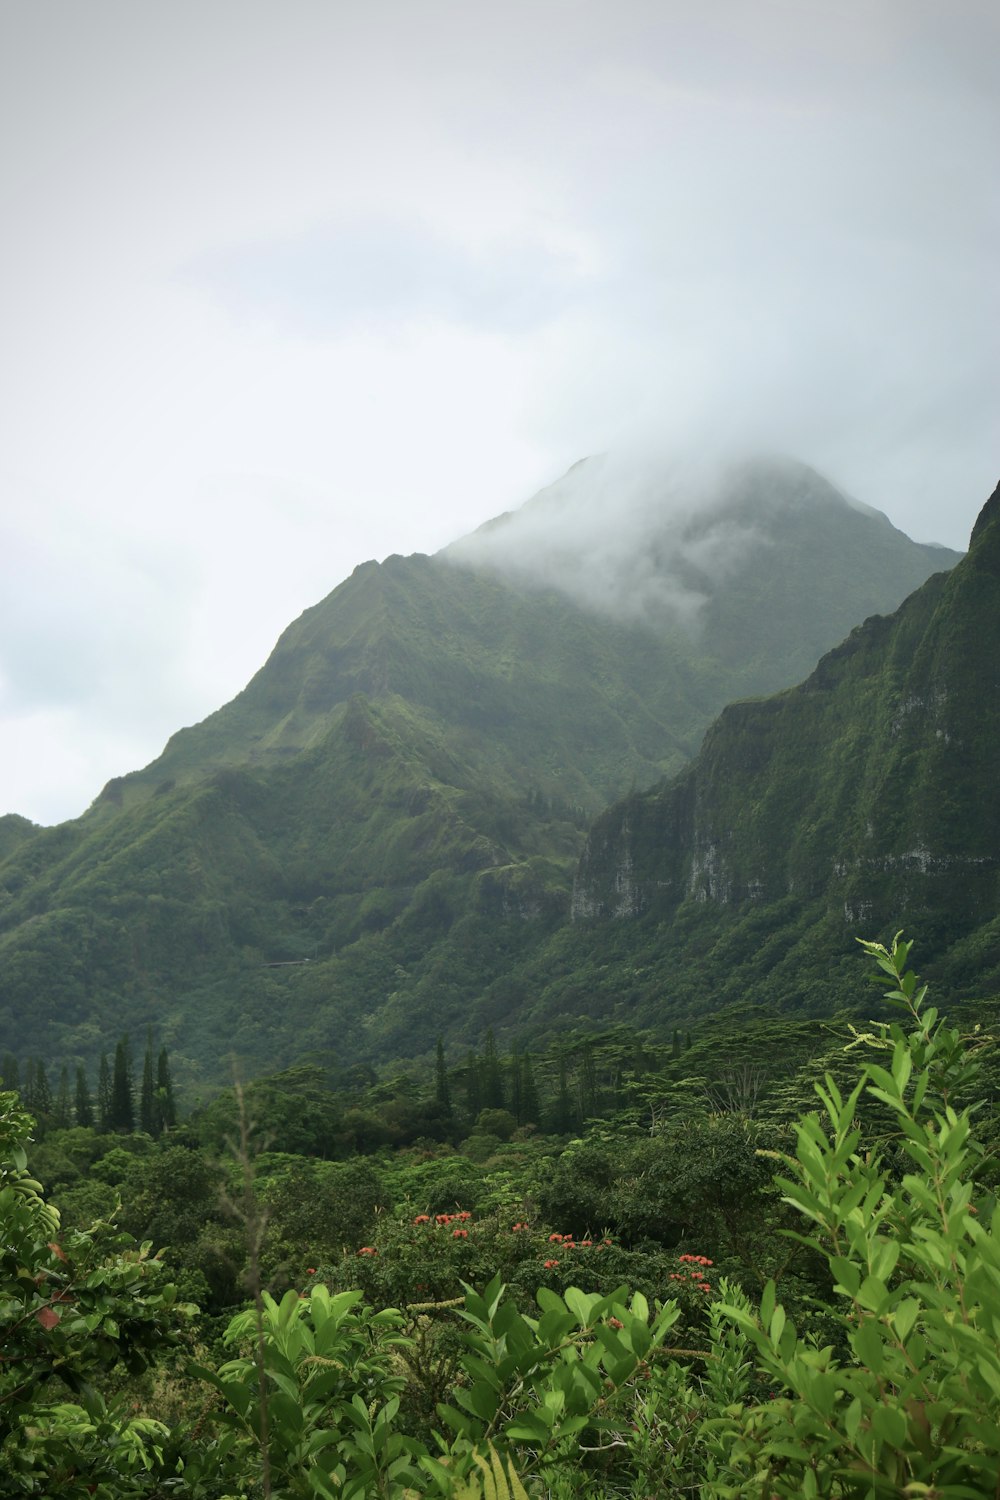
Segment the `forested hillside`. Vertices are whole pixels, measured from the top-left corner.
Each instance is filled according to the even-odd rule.
[[[954,554],[910,542],[880,515],[852,504],[805,466],[776,461],[740,468],[701,510],[646,486],[643,528],[608,560],[608,589],[591,599],[578,596],[579,535],[593,507],[591,465],[580,465],[550,494],[524,508],[545,536],[496,550],[519,524],[517,514],[443,555],[370,562],[290,627],[244,693],[200,725],[178,732],[152,765],[109,784],[83,819],[41,831],[7,819],[0,868],[0,1033],[7,1048],[36,1050],[72,1068],[152,1024],[189,1087],[223,1076],[234,1048],[250,1070],[307,1056],[383,1060],[426,1053],[438,1033],[475,1039],[487,1025],[509,1021],[538,999],[519,971],[567,921],[572,877],[590,820],[612,799],[684,766],[725,701],[792,682],[872,608],[888,608]],[[602,554],[587,554],[587,581],[603,569]],[[603,474],[600,502],[615,501]]]
[[[575,887],[574,910],[582,930],[590,928],[591,965],[606,962],[605,993],[637,968],[649,978],[634,1013],[648,1020],[661,1003],[651,982],[657,979],[681,1014],[697,1005],[736,999],[822,1013],[848,991],[853,933],[883,932],[893,921],[921,928],[929,973],[954,996],[990,993],[1000,987],[1000,931],[997,924],[1000,823],[996,752],[1000,713],[1000,490],[981,511],[967,556],[950,575],[932,578],[890,617],[872,618],[825,656],[804,684],[765,701],[730,705],[713,726],[696,761],[674,781],[626,800],[597,820],[589,836]]]

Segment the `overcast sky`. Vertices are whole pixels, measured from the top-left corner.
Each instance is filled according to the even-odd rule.
[[[47,823],[81,813],[109,778],[152,760],[169,734],[230,699],[262,662],[282,628],[370,556],[433,550],[531,495],[583,455],[645,441],[711,444],[723,432],[797,454],[915,537],[961,547],[998,474],[998,8],[993,0],[529,0],[0,0],[0,198],[4,212],[0,340],[0,807]]]

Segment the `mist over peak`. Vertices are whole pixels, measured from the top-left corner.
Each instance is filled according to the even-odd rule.
[[[645,623],[659,629],[674,627],[696,634],[705,605],[720,588],[761,549],[768,548],[791,517],[826,507],[851,507],[888,527],[883,513],[848,498],[808,466],[787,456],[754,454],[720,459],[692,452],[667,456],[647,451],[586,457],[515,511],[503,513],[439,554],[449,561],[499,574],[524,586],[559,590],[577,603],[630,624]]]

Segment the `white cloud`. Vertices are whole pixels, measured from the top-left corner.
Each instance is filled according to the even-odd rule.
[[[570,0],[332,6],[321,0],[185,0],[141,8],[126,0],[51,0],[0,14],[0,188],[6,208],[0,299],[0,496],[17,544],[3,555],[2,712],[20,716],[0,737],[0,779],[7,807],[39,817],[77,813],[108,778],[154,756],[168,732],[234,694],[284,625],[369,556],[436,548],[524,498],[584,454],[645,440],[753,441],[796,453],[918,537],[961,545],[995,477],[997,188],[994,168],[996,11],[984,1],[850,0],[842,6]],[[72,714],[74,754],[5,752]]]

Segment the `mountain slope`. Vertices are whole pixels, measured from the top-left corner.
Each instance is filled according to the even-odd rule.
[[[953,994],[980,992],[1000,985],[1000,789],[997,747],[1000,737],[1000,489],[980,514],[968,555],[951,573],[929,579],[893,616],[870,619],[823,659],[803,685],[763,702],[733,704],[714,723],[695,762],[672,782],[621,802],[597,820],[588,838],[574,890],[574,914],[583,925],[598,919],[587,941],[600,951],[602,919],[629,918],[634,944],[661,973],[660,1001],[681,1008],[707,1002],[710,975],[713,1005],[738,997],[830,1009],[838,997],[839,969],[857,934],[871,937],[901,926],[919,938],[922,966]]]
[[[633,526],[628,548],[602,560],[587,519],[588,496],[562,486],[557,531],[572,538],[569,573],[545,561],[544,535],[534,537],[532,571],[480,548],[366,564],[284,633],[267,663],[238,697],[201,724],[177,733],[153,765],[109,784],[84,819],[26,836],[18,825],[0,872],[0,1046],[86,1059],[120,1032],[154,1023],[190,1076],[217,1077],[234,1045],[252,1067],[336,1049],[349,1057],[401,1055],[507,1016],[525,1000],[516,974],[564,922],[573,870],[591,817],[632,785],[645,786],[688,763],[708,722],[730,696],[793,681],[815,638],[827,646],[875,600],[885,609],[954,554],[910,543],[882,517],[855,507],[803,466],[758,464],[737,474],[702,510],[660,504],[647,486],[644,529]],[[613,585],[599,598],[578,594],[604,562]],[[637,586],[627,590],[629,557]]]

